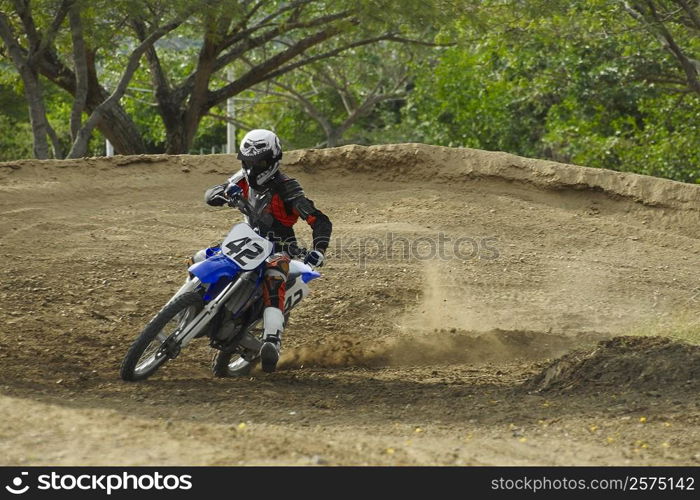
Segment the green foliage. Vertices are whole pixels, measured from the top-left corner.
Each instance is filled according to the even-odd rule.
[[[635,135],[636,141],[620,151],[620,166],[624,170],[690,182],[700,183],[700,128],[699,124],[700,96],[695,95],[667,96],[646,100],[640,102],[640,110],[645,113],[645,127]]]
[[[270,111],[276,119],[267,122],[263,121],[263,127],[267,127],[276,131],[281,138],[284,148],[288,150],[311,148],[318,147],[323,141],[325,137],[322,128],[298,107],[289,103],[278,103],[269,107]]]
[[[265,128],[275,131],[279,136],[284,150],[311,148],[315,147],[322,142],[325,136],[318,123],[313,120],[295,103],[276,95],[267,95],[250,91],[242,95],[237,113],[248,129],[257,128]],[[243,136],[242,132],[239,139]]]
[[[700,95],[687,81],[678,60],[659,43],[659,24],[648,9],[640,19],[630,14],[629,5],[648,6],[650,2],[605,0],[430,0],[353,0],[343,3],[315,0],[304,6],[303,20],[353,8],[354,16],[332,40],[305,53],[305,58],[342,46],[364,35],[402,32],[422,42],[452,43],[441,47],[387,43],[355,47],[330,60],[322,60],[277,77],[278,82],[304,96],[334,128],[348,116],[348,102],[359,102],[373,91],[392,92],[392,82],[400,81],[409,94],[378,103],[343,132],[343,142],[372,143],[418,142],[506,151],[525,156],[664,177],[687,182],[700,182]],[[136,15],[152,26],[189,7],[191,1],[129,0],[118,2],[80,0],[88,44],[95,54],[99,80],[108,92],[114,89],[136,40],[127,18]],[[264,127],[277,131],[287,149],[317,147],[327,141],[327,131],[301,106],[269,81],[235,94],[239,139],[246,129]],[[171,89],[179,89],[196,71],[204,34],[215,44],[224,41],[231,23],[240,18],[242,3],[234,0],[207,1],[179,28],[156,43],[158,57]],[[32,140],[21,82],[5,55],[0,52],[0,127],[13,132],[0,138],[0,158],[7,159],[30,156]],[[164,152],[168,139],[149,66],[143,62],[121,103],[138,128],[150,152]],[[700,59],[700,39],[676,0],[652,0],[667,30],[689,58]],[[190,152],[218,150],[226,141],[225,102],[218,101],[202,118]],[[70,142],[68,123],[72,102],[68,95],[43,79],[48,116],[66,150]],[[233,59],[237,77],[316,28],[300,28]],[[39,30],[46,30],[59,4],[58,0],[32,1]],[[70,58],[71,40],[65,22],[56,39],[56,50],[63,59]],[[213,73],[208,84],[209,95],[227,84],[226,66]],[[261,19],[287,3],[270,0],[262,3],[255,19]],[[90,154],[104,154],[104,139],[96,132],[91,142]],[[286,10],[271,22],[283,27],[292,17]],[[334,76],[337,86],[319,77],[323,71]],[[407,81],[401,72],[388,71],[393,67],[408,71]],[[187,106],[187,97],[177,105]]]
[[[661,83],[677,72],[676,61],[666,55],[659,43],[612,2],[600,0],[569,5],[557,4],[547,11],[525,12],[526,17],[518,17],[518,12],[508,11],[492,21],[491,29],[484,29],[483,23],[460,22],[463,43],[440,52],[415,69],[415,89],[403,111],[404,123],[398,128],[407,132],[409,140],[446,145],[506,151],[526,156],[660,176],[687,182],[697,182],[700,177],[700,137],[697,127],[700,110],[699,96],[682,87]],[[689,47],[693,44],[679,36]]]
[[[33,145],[32,141],[31,128],[29,122],[16,122],[6,115],[0,113],[0,130],[4,131],[0,136],[0,161],[8,161],[23,158],[28,158],[32,156]]]
[[[16,121],[18,121],[25,117],[27,113],[27,107],[24,101],[21,89],[13,82],[4,83],[0,81],[0,114],[8,117]]]
[[[520,114],[522,101],[514,92],[515,88],[505,75],[511,63],[507,60],[507,48],[494,41],[493,46],[480,45],[478,51],[466,52],[460,48],[452,48],[444,51],[437,63],[424,65],[417,76],[411,105],[406,111],[415,122],[422,141],[454,146],[472,147],[491,150],[522,151],[528,148],[528,116]]]
[[[5,73],[0,80],[0,132],[0,161],[8,161],[20,158],[30,158],[33,153],[33,144],[31,127],[28,116],[27,107],[24,97],[21,82],[16,79],[10,78],[11,73]]]
[[[198,134],[190,150],[190,154],[205,154],[220,153],[224,152],[226,143],[226,125],[222,122],[214,120],[210,118],[204,118]]]

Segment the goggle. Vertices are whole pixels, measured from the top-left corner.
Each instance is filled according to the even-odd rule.
[[[261,168],[265,168],[269,166],[269,160],[261,158],[259,159],[246,159],[242,160],[244,168],[249,170]]]

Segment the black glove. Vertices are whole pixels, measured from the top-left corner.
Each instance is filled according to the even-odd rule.
[[[316,250],[312,250],[314,251],[309,252],[305,258],[304,263],[309,265],[313,267],[321,267],[323,264],[325,259],[324,254]]]
[[[218,185],[211,188],[206,191],[204,199],[206,204],[213,206],[220,206],[224,205],[227,201],[225,194],[224,185]]]

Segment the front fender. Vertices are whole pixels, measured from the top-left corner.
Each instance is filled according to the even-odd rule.
[[[189,267],[188,271],[198,278],[201,282],[209,284],[216,283],[222,278],[232,279],[240,273],[241,269],[235,262],[223,255],[219,254],[210,257]]]

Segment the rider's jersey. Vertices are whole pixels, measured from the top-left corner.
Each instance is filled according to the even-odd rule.
[[[313,202],[305,196],[304,192],[298,181],[279,172],[268,183],[267,204],[263,212],[271,215],[267,221],[259,224],[259,232],[276,243],[277,250],[286,250],[289,245],[296,245],[297,241],[293,228],[294,224],[301,218],[307,222],[312,229],[313,249],[325,253],[329,243],[332,229],[332,224],[328,217],[315,207]],[[248,184],[241,170],[229,178],[226,183],[212,187],[205,193],[205,202],[212,206],[221,206],[226,202],[219,197],[230,185],[235,184],[243,190],[243,195],[253,203],[260,202],[260,194],[253,191]]]

